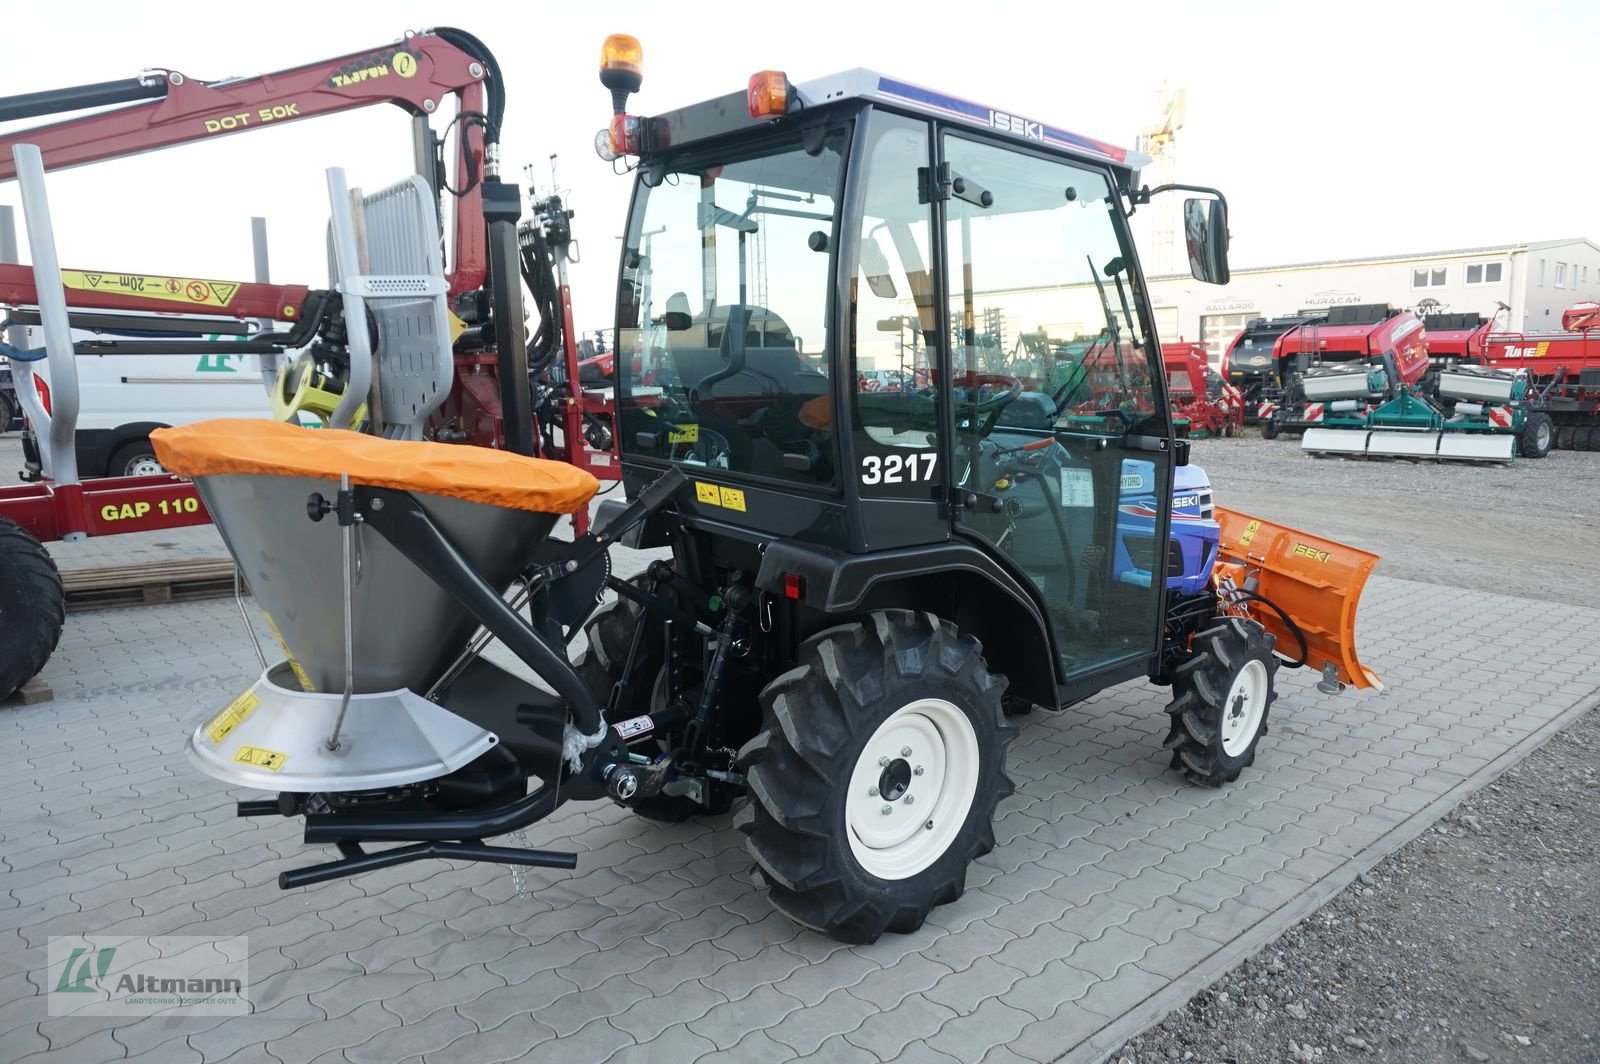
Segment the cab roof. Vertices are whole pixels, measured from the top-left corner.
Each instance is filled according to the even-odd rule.
[[[822,106],[856,98],[943,120],[954,120],[1006,135],[1017,142],[1042,144],[1135,174],[1151,161],[1150,156],[1050,125],[1024,115],[1001,110],[863,68],[857,68],[793,85],[802,107],[790,114],[803,114],[805,108]],[[712,135],[768,124],[768,120],[749,119],[742,92],[656,116],[656,121],[665,121],[678,134],[667,141],[675,146]]]

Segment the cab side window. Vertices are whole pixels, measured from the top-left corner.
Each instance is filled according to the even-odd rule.
[[[933,491],[939,411],[934,370],[937,357],[939,309],[935,297],[929,207],[920,192],[920,182],[929,165],[929,130],[924,123],[881,112],[873,116],[865,152],[865,175],[862,187],[863,214],[850,281],[852,297],[851,370],[855,379],[853,420],[859,483],[864,494],[924,496]]]

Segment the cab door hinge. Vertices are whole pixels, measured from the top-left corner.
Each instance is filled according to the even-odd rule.
[[[954,197],[982,208],[993,206],[994,198],[991,192],[970,179],[954,172],[947,161],[931,172],[925,167],[918,169],[919,191],[919,203],[926,204],[935,199],[942,202]]]

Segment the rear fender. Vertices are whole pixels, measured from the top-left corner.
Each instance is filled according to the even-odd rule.
[[[1362,689],[1383,690],[1378,676],[1358,660],[1355,639],[1355,621],[1361,593],[1379,559],[1377,555],[1261,519],[1218,507],[1215,516],[1221,527],[1218,561],[1212,578],[1225,598],[1231,588],[1248,589],[1282,609],[1300,630],[1306,641],[1306,665],[1320,673],[1331,663],[1341,682]],[[1298,641],[1280,614],[1259,602],[1246,600],[1234,608],[1246,612],[1277,638],[1277,652],[1286,656],[1298,654]]]

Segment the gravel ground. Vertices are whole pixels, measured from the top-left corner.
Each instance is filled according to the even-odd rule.
[[[1455,1061],[1600,1062],[1600,783],[1600,712],[1592,712],[1460,806],[1427,833],[1392,855],[1316,913],[1113,1056],[1119,1062],[1293,1062],[1299,1064],[1369,1059],[1406,1064]]]
[[[1208,470],[1218,504],[1374,551],[1384,559],[1377,571],[1389,576],[1593,607],[1600,606],[1600,582],[1588,576],[1600,525],[1600,452],[1557,451],[1540,460],[1521,459],[1509,466],[1313,458],[1301,453],[1297,437],[1263,441],[1252,428],[1244,438],[1195,441],[1192,461]]]

